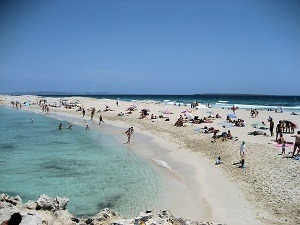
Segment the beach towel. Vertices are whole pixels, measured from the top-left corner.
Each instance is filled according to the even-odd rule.
[[[291,147],[295,145],[292,143],[286,143],[285,147]],[[274,143],[274,146],[277,147],[282,147],[282,144],[276,143]]]

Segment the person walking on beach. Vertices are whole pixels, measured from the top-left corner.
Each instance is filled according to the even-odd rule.
[[[293,135],[290,137],[295,137],[295,142],[293,151],[292,156],[293,157],[294,157],[296,149],[298,148],[298,150],[297,154],[299,154],[300,152],[300,130],[299,132],[298,130],[297,135]]]
[[[278,138],[278,135],[282,134],[283,129],[283,125],[282,124],[280,120],[276,127],[276,142]]]
[[[99,117],[99,124],[98,124],[99,126],[101,122],[104,123],[102,116],[101,114]]]
[[[131,136],[134,132],[134,130],[132,126],[130,129]]]
[[[131,130],[131,129],[129,126],[129,129],[124,133],[127,135],[128,139],[127,144],[130,143],[131,133],[132,135]]]
[[[11,215],[10,219],[2,222],[1,225],[19,225],[22,221],[22,217],[20,213],[15,213]]]
[[[82,117],[86,116],[85,115],[85,110],[86,109],[82,108]]]
[[[94,107],[91,112],[91,119],[92,121],[96,110],[95,109]]]
[[[286,142],[285,140],[282,144],[282,155],[285,155]]]
[[[245,159],[246,153],[245,141],[242,141],[242,143],[240,147],[240,153],[241,159]]]
[[[270,126],[269,130],[270,128],[270,135],[273,136],[274,135],[273,131],[274,127],[274,123],[272,118],[269,119]]]

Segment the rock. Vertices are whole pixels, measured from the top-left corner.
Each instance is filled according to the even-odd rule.
[[[133,221],[133,219],[120,219],[122,220],[117,220],[112,222],[111,225],[132,225]]]
[[[57,204],[56,207],[57,205],[57,209],[61,210],[65,210],[67,205],[69,201],[69,199],[67,198],[56,197],[55,200]]]
[[[77,218],[70,214],[66,208],[69,199],[58,197],[52,198],[46,195],[41,195],[36,202],[30,201],[25,204],[20,203],[22,202],[20,197],[11,198],[10,196],[2,194],[0,198],[0,222],[9,219],[12,214],[16,212],[20,212],[23,218],[22,225],[33,225],[31,224],[40,225],[87,225],[85,224],[94,225],[212,225],[215,223],[206,222],[204,223],[192,221],[180,218],[175,218],[169,211],[165,210],[161,211],[158,213],[150,211],[142,212],[136,217],[132,219],[121,219],[119,215],[107,208],[104,209],[92,217],[86,218]]]
[[[98,213],[93,217],[95,221],[110,221],[113,216],[116,216],[116,214],[112,212],[112,211],[107,208],[104,208],[106,209],[100,210],[102,211]]]
[[[58,197],[52,198],[48,196],[43,194],[44,195],[39,196],[38,200],[37,201],[37,209],[48,210],[65,210],[69,200],[70,199]]]
[[[33,213],[35,214],[28,214],[22,215],[22,223],[20,224],[29,225],[33,224],[37,225],[41,225],[43,224],[43,220],[39,214]]]
[[[37,208],[37,203],[32,201],[28,201],[28,202],[24,204],[24,207],[28,209],[31,209],[32,210]]]
[[[55,205],[54,199],[44,194],[40,196],[39,196],[37,200],[37,208],[35,209],[40,210],[40,209],[44,210],[49,210],[49,211],[54,209],[56,208]]]
[[[95,220],[93,218],[89,218],[85,221],[86,224],[90,224]]]
[[[6,202],[11,204],[16,205],[19,203],[22,203],[22,201],[21,197],[17,195],[17,196],[13,198],[6,194],[1,194],[1,199],[0,201],[2,202]]]
[[[153,213],[151,212],[146,213],[142,212],[140,212],[139,216],[135,219],[137,219],[141,220],[145,222],[150,219],[153,218]]]

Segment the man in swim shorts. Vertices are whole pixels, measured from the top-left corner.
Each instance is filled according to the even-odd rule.
[[[295,143],[293,152],[292,157],[294,157],[296,149],[298,148],[298,150],[297,154],[299,154],[300,152],[300,130],[299,132],[298,130],[297,135],[293,135],[290,137],[295,137]]]

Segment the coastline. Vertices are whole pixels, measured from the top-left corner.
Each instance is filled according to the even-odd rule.
[[[240,142],[229,141],[225,142],[211,143],[211,136],[194,132],[195,127],[202,127],[206,124],[183,127],[174,127],[173,125],[182,110],[187,107],[167,106],[175,112],[170,117],[169,123],[162,120],[138,119],[139,112],[135,112],[131,115],[124,117],[117,117],[116,114],[122,110],[114,106],[114,100],[109,100],[79,98],[81,103],[88,107],[109,104],[111,108],[120,110],[102,113],[106,124],[96,127],[102,131],[115,136],[120,141],[126,137],[117,130],[124,131],[130,125],[134,125],[136,133],[128,147],[134,151],[138,148],[143,157],[156,158],[167,163],[178,176],[182,178],[199,195],[207,202],[204,212],[208,218],[201,219],[230,224],[261,224],[261,220],[265,224],[291,224],[296,218],[297,212],[288,211],[288,216],[278,210],[277,216],[273,209],[286,203],[283,198],[273,189],[274,185],[267,180],[263,184],[270,170],[275,173],[280,164],[279,157],[274,155],[274,146],[269,144],[272,138],[247,136],[247,131],[254,130],[249,127],[243,128],[230,128],[235,136],[239,136],[239,140],[246,140],[250,150],[248,155],[249,159],[247,170],[240,170],[232,166],[232,162],[239,159],[237,150]],[[80,120],[80,111],[51,108],[51,115],[74,117]],[[164,106],[146,103],[139,105],[139,108],[148,107],[157,115]],[[279,177],[285,174],[284,167],[273,179],[276,186],[280,185]],[[219,166],[214,166],[214,160],[220,154],[225,162]],[[250,113],[246,110],[240,110],[236,113],[243,118],[248,118]],[[199,212],[190,210],[198,207],[192,206],[185,211],[199,217]],[[212,109],[224,116],[230,110],[218,109]],[[129,102],[120,102],[123,112],[131,103]],[[260,115],[265,120],[270,112],[260,110]],[[292,208],[300,202],[298,198],[288,204]],[[270,198],[279,199],[268,208]],[[38,106],[34,107],[22,108],[28,110],[40,110]],[[265,154],[267,160],[262,159],[263,154],[260,149],[267,150]],[[7,96],[13,99],[21,99],[23,96]],[[293,168],[297,169],[300,165],[293,163]],[[277,115],[275,120],[288,114]],[[296,181],[291,180],[289,185],[294,185]],[[264,193],[265,189],[270,189],[269,193]],[[34,100],[38,96],[29,96]],[[287,220],[291,216],[293,221]],[[270,163],[276,164],[271,167]],[[29,97],[23,95],[24,99]],[[296,189],[292,194],[297,193]],[[213,126],[217,125],[214,121]],[[10,99],[6,102],[9,104]]]

